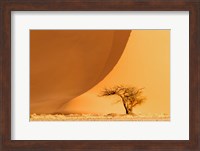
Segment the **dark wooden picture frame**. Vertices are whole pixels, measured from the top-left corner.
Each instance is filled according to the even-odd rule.
[[[141,1],[135,0],[129,0],[125,1],[121,0],[108,0],[106,1],[96,0],[22,0],[1,0],[0,3],[0,83],[0,138],[0,151],[28,151],[35,150],[45,151],[78,150],[153,150],[174,150],[195,151],[200,150],[200,0],[170,0],[166,1],[162,0],[145,0]],[[81,140],[75,141],[71,140],[49,141],[48,140],[42,141],[28,141],[30,140],[17,141],[11,140],[11,12],[13,11],[189,11],[189,140],[141,140],[113,140],[109,141],[103,140],[102,141],[96,140]]]

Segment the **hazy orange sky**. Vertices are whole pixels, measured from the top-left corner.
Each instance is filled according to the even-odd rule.
[[[134,86],[140,88],[144,87],[144,95],[147,99],[144,104],[140,106],[136,106],[132,111],[136,113],[140,112],[145,113],[170,113],[170,30],[132,30],[131,33],[119,33],[125,38],[121,40],[125,45],[121,47],[122,51],[117,49],[117,51],[121,56],[120,58],[114,68],[110,67],[107,71],[111,71],[107,74],[106,72],[99,83],[85,93],[72,99],[71,101],[65,103],[64,99],[60,104],[55,107],[55,112],[70,113],[101,113],[105,114],[110,113],[125,113],[122,103],[115,104],[115,101],[119,99],[117,96],[99,97],[98,94],[106,87],[110,87],[121,84],[125,85]],[[60,102],[55,98],[60,94],[56,93],[55,95],[56,97],[49,97],[50,102]],[[111,48],[110,44],[107,39],[104,43],[107,41],[107,46],[100,49],[110,49]],[[31,84],[36,85],[40,85],[36,80],[32,80]],[[112,33],[105,33],[108,38],[110,34],[112,38],[109,40],[113,41],[113,37]],[[40,113],[42,110],[42,108],[48,108],[48,103],[46,103],[44,107],[40,106]],[[56,49],[56,45],[52,47],[50,41],[49,43],[50,49]],[[85,40],[89,42],[94,43],[94,41],[89,41],[92,39]],[[107,55],[114,55],[115,51]],[[80,46],[73,46],[77,49],[82,46]],[[32,47],[31,51],[37,48]],[[105,62],[102,66],[108,65]],[[41,70],[45,73],[45,68]],[[125,37],[129,37],[127,41]],[[31,69],[36,67],[33,65]],[[34,73],[30,75],[34,77]],[[34,102],[30,103],[34,106]],[[53,96],[52,91],[50,96]],[[119,53],[123,51],[122,55]],[[52,62],[53,63],[56,68],[56,64]],[[59,47],[63,47],[60,44]],[[103,58],[101,62],[104,62]],[[83,71],[83,68],[79,69]],[[85,82],[84,85],[88,85]],[[34,99],[38,99],[35,96]],[[112,45],[114,45],[111,41]],[[116,42],[119,43],[120,41]],[[114,48],[117,48],[112,46]]]

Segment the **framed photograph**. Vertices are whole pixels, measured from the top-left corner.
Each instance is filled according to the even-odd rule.
[[[199,133],[200,129],[199,117],[199,59],[200,55],[199,40],[200,1],[196,0],[189,1],[179,0],[166,2],[150,0],[140,2],[135,0],[125,1],[120,0],[112,1],[73,1],[65,0],[56,2],[51,0],[39,1],[31,0],[27,1],[19,0],[9,1],[5,0],[0,3],[0,28],[1,82],[0,119],[1,135],[0,150],[4,151],[11,150],[113,150],[188,150],[194,151],[200,149]]]
[[[166,121],[170,120],[169,113],[170,115],[170,74],[169,70],[170,64],[170,30],[162,29],[149,29],[123,30],[119,29],[115,30],[106,30],[102,29],[94,30],[57,30],[31,30],[30,35],[30,121],[57,121],[74,120],[83,121],[92,120],[96,121],[103,120],[107,121],[111,120],[150,121]],[[144,96],[144,90],[147,96]]]

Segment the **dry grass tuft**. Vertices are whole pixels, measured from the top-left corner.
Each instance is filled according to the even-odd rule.
[[[170,121],[170,117],[169,115],[164,113],[156,114],[122,114],[110,113],[108,114],[70,114],[31,114],[30,119],[30,121]]]

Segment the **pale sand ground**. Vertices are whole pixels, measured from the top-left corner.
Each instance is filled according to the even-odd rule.
[[[110,114],[105,114],[107,115],[99,114],[39,114],[31,114],[30,119],[30,121],[170,121],[170,117],[169,115],[164,113],[156,114],[131,114],[133,115],[119,114],[112,113]]]

